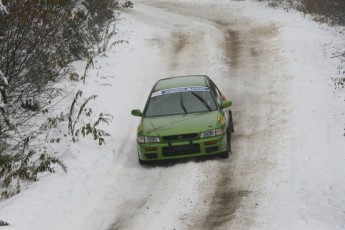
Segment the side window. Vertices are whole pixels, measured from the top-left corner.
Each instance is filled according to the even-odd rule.
[[[211,80],[210,82],[210,87],[212,92],[215,96],[218,104],[221,104],[222,100],[221,94],[219,90]]]

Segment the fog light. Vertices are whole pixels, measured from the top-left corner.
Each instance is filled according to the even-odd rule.
[[[209,141],[203,143],[206,145],[212,145],[217,144],[217,140],[213,140],[215,141]]]
[[[157,147],[148,147],[144,149],[146,150],[144,151],[157,151]]]

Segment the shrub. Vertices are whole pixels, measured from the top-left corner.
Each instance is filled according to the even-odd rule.
[[[97,1],[89,0],[1,0],[0,5],[0,138],[0,191],[3,197],[8,197],[20,191],[21,181],[36,181],[38,173],[45,171],[54,172],[54,165],[59,165],[66,171],[65,165],[46,149],[38,152],[39,147],[33,145],[39,136],[62,121],[63,116],[49,119],[46,123],[40,124],[34,120],[38,114],[45,113],[53,109],[52,100],[61,94],[61,90],[56,88],[54,84],[59,81],[66,66],[71,61],[88,57],[90,64],[93,56],[88,56],[90,49],[95,53],[106,50],[109,38],[114,34],[118,14],[114,13],[123,7],[133,7],[129,0],[126,5],[120,5],[117,0],[101,0]],[[90,122],[78,128],[84,130],[86,135],[91,131],[94,137],[100,145],[105,143],[103,137],[107,134],[98,127],[99,123],[110,121],[110,116],[101,114],[96,122]],[[71,80],[79,81],[79,77],[71,75]],[[58,137],[46,141],[59,142]],[[101,49],[94,51],[92,46],[101,47]],[[73,121],[75,127],[79,119]]]
[[[79,90],[76,94],[70,108],[70,112],[68,118],[68,129],[73,141],[74,142],[78,141],[81,133],[84,137],[92,134],[93,139],[97,141],[99,145],[105,144],[104,137],[110,135],[105,131],[98,127],[101,123],[108,124],[112,121],[112,116],[109,114],[105,114],[101,113],[96,121],[92,122],[91,116],[92,112],[92,109],[86,107],[89,101],[95,99],[98,95],[93,95],[86,99],[79,108],[78,112],[79,113],[75,114],[76,107],[78,99],[82,96],[82,91]],[[87,121],[82,121],[82,115],[86,117],[91,118]]]

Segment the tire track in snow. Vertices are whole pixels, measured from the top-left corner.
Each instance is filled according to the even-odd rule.
[[[189,219],[184,220],[186,226],[193,226],[186,229],[226,229],[226,226],[234,219],[234,214],[240,206],[243,198],[250,195],[250,190],[245,189],[249,186],[238,184],[241,179],[233,169],[238,168],[237,164],[243,163],[238,161],[242,159],[237,157],[236,152],[242,150],[234,147],[234,153],[233,162],[222,164],[218,169],[213,171],[211,177],[217,180],[214,187],[208,185],[206,190],[214,190],[211,194],[203,196],[205,201],[208,201],[208,210],[206,215],[199,215],[191,214]],[[224,64],[228,66],[228,72],[232,73],[236,75],[236,71],[248,70],[253,76],[252,64],[248,67],[248,63],[253,63],[250,61],[257,58],[259,62],[264,61],[257,50],[261,50],[264,42],[260,41],[260,35],[257,40],[251,44],[250,48],[246,47],[243,44],[257,35],[256,29],[252,29],[247,21],[244,22],[247,28],[237,28],[242,26],[240,25],[236,26],[234,22],[227,22],[220,18],[216,20],[206,19],[207,15],[203,14],[203,21],[217,28],[223,35],[223,47],[225,55]],[[184,14],[188,11],[188,7],[183,7],[177,8],[175,4],[164,4],[164,9]],[[244,229],[251,224],[253,216],[253,211],[248,211],[245,223],[238,224]],[[267,28],[261,28],[257,30],[264,29],[261,34],[266,34]],[[254,71],[261,67],[259,65],[254,65]],[[175,59],[179,58],[180,50],[175,55]],[[200,190],[200,194],[204,194],[204,190]],[[264,165],[265,163],[262,159],[260,162]],[[247,170],[241,168],[242,172]],[[254,134],[253,138],[258,138]],[[255,162],[255,157],[251,160]],[[244,30],[245,34],[240,33]],[[253,146],[253,148],[261,148]],[[251,50],[248,53],[248,48]],[[156,6],[158,4],[151,4]]]
[[[289,81],[276,69],[284,67],[280,52],[279,43],[275,41],[278,34],[277,26],[273,24],[259,24],[246,18],[239,20],[221,12],[220,8],[213,9],[199,8],[195,5],[185,5],[180,3],[145,1],[145,5],[152,7],[160,8],[167,13],[181,14],[181,19],[186,18],[217,30],[223,37],[218,37],[219,47],[224,51],[224,60],[217,60],[224,63],[225,70],[222,79],[224,83],[221,88],[231,92],[232,100],[237,104],[233,107],[236,131],[232,139],[233,153],[230,160],[223,162],[200,163],[196,166],[199,180],[191,179],[195,187],[200,187],[196,204],[188,209],[181,208],[180,220],[174,220],[176,214],[172,207],[176,203],[174,194],[164,198],[156,191],[153,196],[146,199],[136,200],[127,199],[123,204],[123,208],[128,204],[129,211],[123,211],[116,219],[111,229],[135,229],[138,225],[145,229],[158,229],[153,227],[172,229],[173,225],[180,229],[248,229],[254,221],[256,209],[262,193],[263,183],[268,172],[274,165],[274,158],[277,144],[282,139],[279,135],[286,126],[286,113],[284,101],[285,91],[279,91]],[[191,29],[181,22],[172,20],[168,17],[160,19],[158,15],[149,16],[140,11],[140,17],[158,27],[165,28],[170,38],[162,37],[153,38],[161,49],[162,58],[168,60],[169,68],[167,72],[171,75],[190,74],[196,71],[206,73],[209,67],[204,57],[206,55],[204,33],[201,27]],[[187,178],[183,171],[190,168],[192,164],[188,163],[157,171],[159,175],[156,182],[146,182],[154,185],[152,189],[173,193]],[[169,172],[179,172],[177,178],[171,183],[164,183],[169,177]],[[187,201],[187,194],[181,194],[181,200]],[[150,206],[150,210],[145,210],[145,206]],[[177,166],[180,171],[174,171]],[[145,217],[147,222],[142,222]],[[170,215],[171,219],[165,219]],[[181,223],[170,223],[176,221]],[[164,207],[159,207],[158,203]]]
[[[211,178],[216,179],[216,183],[204,187],[200,192],[204,200],[211,201],[206,215],[196,215],[192,212],[189,220],[185,220],[186,226],[195,226],[187,229],[210,229],[249,229],[255,220],[255,211],[258,207],[266,177],[275,166],[275,160],[277,153],[283,154],[288,152],[283,146],[284,139],[289,141],[289,137],[284,130],[287,126],[287,120],[289,109],[286,99],[289,81],[284,70],[285,66],[278,38],[278,26],[272,23],[258,23],[247,18],[230,17],[229,12],[222,12],[221,8],[213,8],[212,4],[208,9],[202,9],[196,5],[188,4],[180,4],[164,2],[150,4],[183,15],[188,15],[194,19],[213,26],[223,33],[223,44],[219,44],[224,48],[225,59],[224,63],[228,70],[224,76],[228,85],[221,85],[230,91],[235,106],[233,110],[235,115],[235,122],[238,126],[232,139],[233,149],[232,162],[213,171]],[[205,190],[213,190],[213,193],[205,195]],[[241,202],[246,197],[245,203]],[[214,12],[210,14],[212,7]]]
[[[107,230],[136,229],[140,226],[144,229],[157,229],[149,226],[160,225],[160,214],[164,220],[166,213],[166,209],[171,209],[179,199],[178,205],[185,208],[191,204],[186,205],[184,201],[192,202],[192,199],[190,199],[183,194],[180,196],[173,194],[179,194],[178,187],[184,187],[186,182],[188,184],[189,176],[195,172],[198,167],[189,162],[178,162],[169,165],[154,167],[141,167],[135,158],[135,164],[131,163],[133,157],[126,157],[124,164],[125,167],[120,175],[131,175],[131,178],[135,177],[134,184],[124,182],[122,178],[114,178],[122,184],[125,191],[133,191],[132,194],[120,194],[123,199],[118,206],[118,210],[116,210],[113,223],[108,226]],[[156,36],[147,41],[149,46],[158,46],[162,52],[162,58],[168,65],[170,75],[177,75],[177,72],[182,70],[185,72],[201,69],[199,65],[205,62],[203,57],[196,58],[197,54],[201,54],[199,45],[203,42],[203,36],[198,37],[197,42],[191,42],[191,37],[193,37],[189,31],[182,32],[166,29],[168,31],[169,43],[164,36]],[[153,19],[154,15],[144,14],[142,11],[138,10],[133,12],[135,16],[147,22],[156,22],[158,25],[153,24],[152,26],[163,28],[164,22]],[[128,149],[135,151],[133,147],[129,147],[135,143],[127,141],[121,146],[121,150]],[[196,31],[195,37],[200,34]],[[142,223],[144,216],[146,222]],[[183,22],[181,22],[181,28],[183,28]],[[175,200],[173,196],[179,196]],[[169,76],[160,76],[164,78]]]
[[[220,168],[216,185],[216,189],[212,195],[212,200],[210,204],[208,213],[202,222],[199,224],[198,229],[218,229],[222,227],[224,223],[231,221],[236,211],[239,207],[244,196],[246,196],[250,193],[249,191],[237,190],[237,188],[232,186],[232,180],[233,172],[231,172],[231,164],[225,164]]]

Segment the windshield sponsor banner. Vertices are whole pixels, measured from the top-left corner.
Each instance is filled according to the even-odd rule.
[[[151,97],[154,97],[164,95],[176,93],[185,92],[189,92],[206,91],[210,91],[208,87],[194,86],[196,87],[183,87],[167,89],[159,91],[157,91],[152,93]]]

